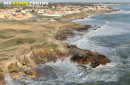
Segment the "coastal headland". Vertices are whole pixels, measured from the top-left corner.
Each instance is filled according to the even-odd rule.
[[[70,22],[70,20],[79,19],[92,15],[106,13],[112,12],[117,10],[111,8],[106,8],[108,9],[104,9],[100,10],[83,12],[71,14],[57,18],[53,18],[56,20],[54,21],[0,21],[0,85],[5,85],[4,75],[5,76],[8,72],[13,80],[13,78],[22,79],[22,76],[26,76],[33,79],[39,77],[39,71],[35,69],[39,64],[44,64],[47,62],[56,62],[57,58],[63,60],[67,57],[69,57],[72,62],[76,63],[80,66],[84,68],[88,68],[83,65],[90,64],[94,68],[100,65],[100,64],[105,65],[111,61],[105,56],[97,52],[92,52],[88,49],[89,50],[83,50],[74,45],[68,45],[67,43],[61,42],[63,41],[70,37],[76,36],[78,34],[73,33],[73,30],[78,31],[87,30],[92,26],[88,25],[83,25],[79,23]]]

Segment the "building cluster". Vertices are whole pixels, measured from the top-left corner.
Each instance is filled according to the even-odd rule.
[[[61,16],[77,13],[91,11],[96,11],[109,9],[110,8],[105,5],[97,5],[85,6],[69,5],[53,5],[50,7],[46,8],[42,7],[44,8],[25,8],[27,9],[19,8],[14,8],[0,9],[0,19],[6,18],[11,19],[18,20],[29,19],[30,17],[34,17],[34,14],[31,13],[34,12],[32,13],[36,12],[35,13],[47,16]]]
[[[0,9],[0,19],[4,19],[5,18],[13,20],[23,20],[31,18],[29,17],[33,17],[33,16],[30,12],[25,10],[21,10],[17,8],[13,8],[11,9]]]
[[[87,6],[79,6],[73,5],[75,6],[69,5],[65,6],[59,5],[55,6],[52,6],[51,9],[39,9],[35,11],[40,14],[53,15],[59,15],[59,16],[71,14],[83,12],[92,11],[96,11],[110,9],[105,5],[101,5]]]

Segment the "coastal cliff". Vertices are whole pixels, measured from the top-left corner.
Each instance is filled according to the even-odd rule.
[[[76,34],[72,32],[73,30],[80,31],[87,30],[92,26],[88,25],[80,25],[80,27],[74,28],[69,29],[68,26],[66,26],[67,28],[61,31],[57,31],[54,35],[55,35],[53,41],[54,39],[55,43],[59,43],[58,46],[59,44],[58,48],[54,49],[53,48],[49,49],[35,49],[26,54],[22,55],[15,56],[15,57],[3,63],[6,63],[0,66],[0,74],[4,74],[9,73],[12,79],[13,78],[22,79],[23,75],[24,76],[34,79],[38,77],[39,71],[35,70],[38,66],[40,64],[44,64],[48,62],[56,62],[57,59],[61,59],[63,60],[67,57],[69,57],[72,62],[79,64],[79,66],[86,68],[88,68],[87,67],[83,65],[91,64],[89,65],[93,68],[94,68],[100,65],[107,65],[105,64],[110,63],[110,61],[106,56],[101,54],[97,52],[92,52],[89,50],[84,50],[79,48],[75,45],[69,45],[60,41],[65,40],[69,37],[72,37],[76,35]]]
[[[10,59],[6,61],[4,61],[4,63],[0,65],[0,83],[4,84],[5,83],[3,79],[4,79],[4,75],[7,73],[9,73],[12,79],[13,78],[22,79],[23,76],[29,77],[29,78],[33,79],[37,78],[39,73],[38,72],[35,68],[40,64],[44,64],[48,62],[56,62],[57,59],[61,59],[63,60],[67,57],[69,57],[72,62],[76,63],[80,66],[84,68],[88,68],[87,67],[83,65],[90,64],[91,67],[94,68],[100,65],[106,65],[106,64],[111,62],[106,56],[101,54],[97,52],[92,52],[89,50],[85,50],[81,49],[74,45],[70,45],[70,47],[67,43],[63,43],[62,41],[67,39],[68,37],[72,37],[77,35],[71,31],[75,30],[78,31],[88,30],[91,26],[89,25],[81,25],[73,24],[73,26],[69,26],[67,25],[63,26],[59,26],[55,31],[52,31],[52,34],[54,35],[49,35],[49,39],[46,39],[49,41],[50,38],[50,44],[53,40],[55,42],[52,42],[58,44],[58,46],[57,48],[41,49],[43,48],[38,49],[34,49],[34,50],[29,52],[26,54],[20,55],[22,54],[17,55]],[[94,12],[91,14],[84,14],[88,16],[88,15],[97,14],[106,13],[114,11],[113,8],[112,10],[99,12]],[[78,18],[82,16],[79,16],[79,17],[69,18],[68,18],[65,19],[64,17],[60,20],[62,21],[66,20],[67,19],[67,21],[70,20],[76,19]],[[64,28],[63,30],[59,30],[60,28]]]
[[[36,70],[33,68],[38,68],[36,67],[40,64],[44,64],[48,62],[56,62],[56,60],[60,58],[60,59],[64,60],[66,56],[67,57],[70,57],[70,60],[73,62],[75,62],[79,64],[80,65],[86,65],[90,63],[92,68],[94,68],[100,65],[100,64],[103,65],[107,65],[105,64],[110,63],[110,61],[106,56],[101,54],[97,52],[92,52],[89,50],[83,50],[79,48],[74,45],[63,44],[63,45],[64,46],[60,47],[61,49],[63,47],[64,51],[62,50],[64,52],[62,52],[59,50],[49,49],[51,50],[36,50],[32,51],[25,55],[20,56],[10,60],[10,61],[5,63],[7,64],[0,67],[1,72],[0,73],[2,74],[9,73],[12,78],[15,78],[22,79],[22,76],[26,76],[27,77],[32,78],[32,79],[37,77],[36,75],[38,74]]]

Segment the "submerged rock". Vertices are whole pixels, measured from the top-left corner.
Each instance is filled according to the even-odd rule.
[[[103,65],[107,65],[105,64],[110,63],[110,61],[106,56],[101,54],[97,52],[92,52],[89,50],[83,50],[79,48],[78,49],[76,45],[71,45],[70,48],[70,54],[73,54],[71,58],[71,61],[74,62],[78,63],[79,65],[83,65],[91,63],[92,68],[94,68],[100,65],[100,64]]]
[[[39,67],[35,68],[36,72],[36,78],[44,77],[49,78],[49,77],[52,78],[57,78],[58,77],[56,73],[55,68],[54,70],[51,66],[47,65],[41,65],[43,64],[39,65],[37,66]]]

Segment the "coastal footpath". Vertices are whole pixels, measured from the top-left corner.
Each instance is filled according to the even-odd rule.
[[[21,80],[23,76],[25,76],[34,79],[38,77],[39,77],[39,71],[35,69],[40,64],[44,64],[47,62],[56,62],[57,59],[62,59],[63,61],[66,57],[70,57],[70,60],[75,63],[78,63],[80,67],[87,68],[84,65],[91,63],[90,67],[91,66],[94,68],[100,65],[100,64],[105,65],[111,61],[105,56],[97,52],[92,52],[89,50],[83,50],[74,45],[70,45],[70,46],[66,43],[61,42],[65,40],[69,37],[72,37],[78,35],[72,32],[73,30],[80,31],[86,30],[90,28],[92,26],[86,25],[82,25],[78,23],[69,22],[71,21],[69,20],[77,19],[91,15],[98,14],[107,13],[115,11],[117,10],[112,9],[102,9],[104,10],[96,11],[84,12],[71,15],[64,16],[60,18],[56,18],[57,21],[51,22],[25,22],[21,21],[17,22],[0,22],[1,27],[0,34],[0,41],[1,39],[0,46],[0,50],[1,54],[0,61],[0,85],[5,85],[4,77],[8,72],[13,80],[14,77],[14,79],[16,78]],[[8,35],[4,34],[8,33]]]

